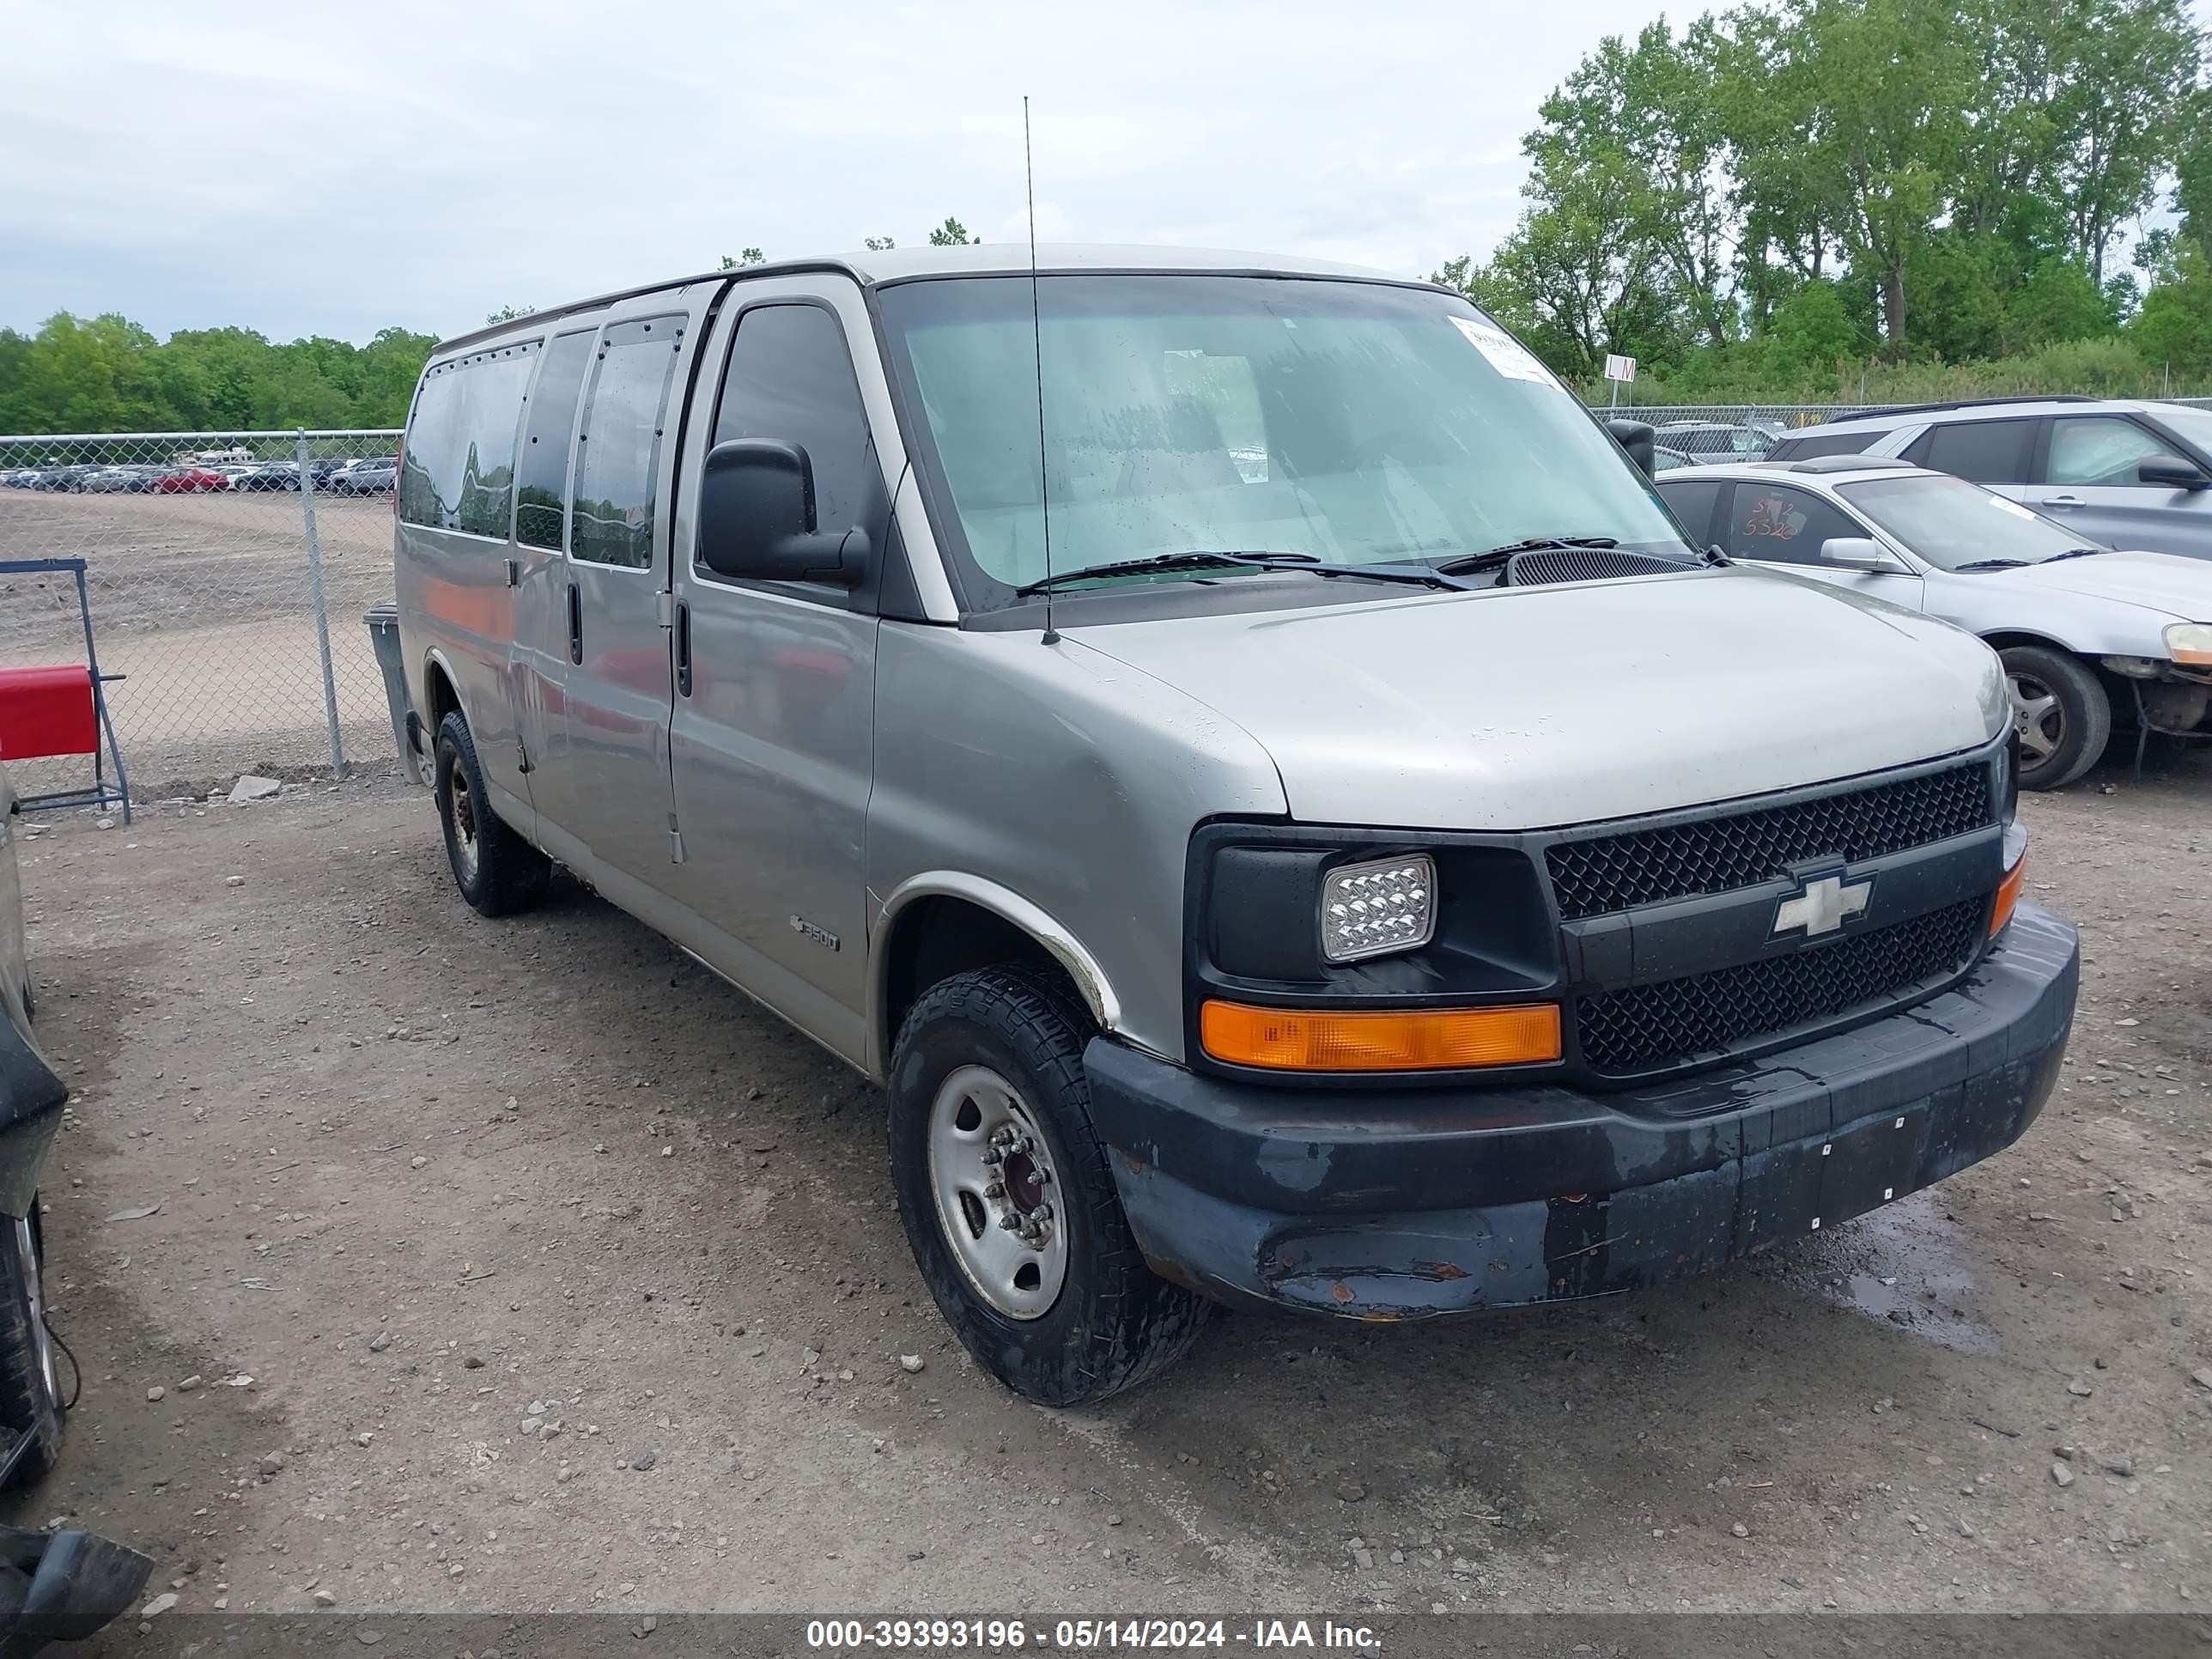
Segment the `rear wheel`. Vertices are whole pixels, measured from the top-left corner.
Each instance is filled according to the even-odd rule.
[[[32,1484],[49,1474],[58,1456],[63,1436],[64,1405],[57,1346],[46,1322],[42,1281],[43,1251],[35,1216],[35,1194],[33,1218],[0,1218],[0,1424],[29,1440],[9,1480],[11,1486]]]
[[[896,1044],[890,1091],[890,1154],[900,1217],[920,1270],[943,1315],[978,1362],[1021,1396],[1056,1407],[1094,1401],[1142,1382],[1190,1349],[1209,1304],[1149,1270],[1132,1236],[1091,1115],[1081,1052],[1093,1029],[1084,1009],[1057,980],[1030,970],[1002,966],[957,975],[928,989],[908,1016]]]
[[[2100,759],[2111,735],[2112,713],[2109,697],[2094,673],[2076,659],[2061,651],[2044,647],[2020,646],[2001,651],[2021,749],[2021,786],[2035,791],[2059,788],[2077,780]]]
[[[434,788],[451,867],[461,895],[480,915],[495,918],[527,908],[543,897],[550,878],[550,861],[496,816],[490,805],[469,727],[459,709],[449,712],[439,726],[434,760]]]

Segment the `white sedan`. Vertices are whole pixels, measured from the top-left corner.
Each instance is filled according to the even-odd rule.
[[[2023,787],[2057,788],[2085,774],[2102,755],[2117,721],[2138,734],[2137,757],[2148,733],[2212,738],[2212,562],[2087,544],[2079,532],[1971,483],[1905,463],[1838,454],[1790,463],[1723,465],[1665,476],[1656,485],[1698,545],[1714,544],[1734,559],[1762,563],[1923,611],[1977,634],[1998,650],[2008,678],[2021,742]]]

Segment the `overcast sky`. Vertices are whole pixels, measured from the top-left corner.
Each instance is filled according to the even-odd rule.
[[[1542,5],[1232,0],[1056,6],[1029,0],[775,4],[383,0],[367,7],[121,0],[13,0],[5,33],[15,71],[0,112],[0,325],[32,328],[54,311],[120,311],[155,331],[239,323],[280,339],[315,333],[363,340],[386,325],[450,334],[503,303],[545,304],[707,267],[750,243],[775,257],[851,249],[872,234],[915,244],[948,213],[990,241],[1022,234],[1020,98],[1031,96],[1042,239],[1207,246],[1341,258],[1419,275],[1461,251],[1486,252],[1515,220],[1523,166],[1517,147],[1540,99],[1604,33],[1632,31],[1662,10],[1656,0],[1559,0]]]

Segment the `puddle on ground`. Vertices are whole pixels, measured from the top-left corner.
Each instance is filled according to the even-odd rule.
[[[1993,1352],[1998,1346],[1996,1335],[1978,1316],[1979,1290],[1963,1261],[1957,1228],[1927,1194],[1915,1194],[1858,1218],[1794,1253],[1795,1277],[1840,1305],[1960,1352]]]

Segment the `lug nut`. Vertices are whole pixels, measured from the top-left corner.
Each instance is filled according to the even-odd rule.
[[[987,1199],[995,1200],[1003,1199],[1006,1194],[1006,1189],[1002,1182],[994,1181],[987,1185],[984,1194]]]
[[[1000,1217],[1000,1226],[1006,1231],[1019,1233],[1023,1227],[1022,1218],[1017,1214],[1010,1212]]]

